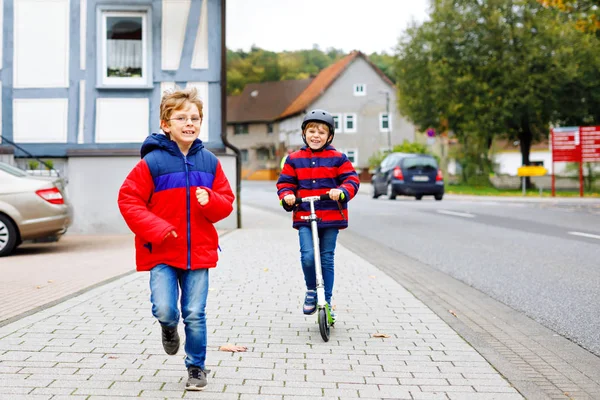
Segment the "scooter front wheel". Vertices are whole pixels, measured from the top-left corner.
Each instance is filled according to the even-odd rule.
[[[330,334],[330,327],[328,323],[327,315],[327,311],[325,308],[321,308],[318,312],[318,320],[320,332],[322,339],[326,342],[330,341],[329,340]]]

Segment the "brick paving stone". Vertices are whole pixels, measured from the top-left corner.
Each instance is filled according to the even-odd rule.
[[[57,397],[92,400],[144,398],[299,400],[304,398],[375,399],[450,399],[468,395],[475,399],[503,399],[523,398],[487,362],[433,312],[391,278],[341,245],[336,249],[336,263],[345,267],[336,277],[334,302],[339,318],[328,344],[321,340],[315,316],[303,316],[301,309],[304,288],[298,256],[297,235],[289,226],[289,222],[276,215],[250,209],[248,227],[222,237],[219,268],[212,270],[207,311],[209,385],[204,393],[184,392],[185,374],[183,346],[176,356],[165,356],[160,341],[160,329],[151,314],[147,274],[141,273],[126,276],[0,328],[0,396],[31,395],[30,399]],[[249,346],[246,353],[221,353],[217,348],[225,342]],[[387,332],[391,338],[373,338],[376,332]],[[251,228],[258,221],[269,228]],[[268,251],[263,251],[265,243],[272,243]],[[182,324],[179,333],[185,339]]]

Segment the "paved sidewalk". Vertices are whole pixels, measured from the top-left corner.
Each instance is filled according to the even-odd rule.
[[[212,271],[207,314],[209,337],[207,367],[212,370],[205,393],[184,392],[183,350],[176,357],[164,354],[160,341],[160,330],[150,313],[148,274],[141,273],[130,275],[0,328],[0,399],[178,399],[182,398],[225,399],[295,400],[320,398],[333,399],[522,399],[515,389],[441,319],[400,285],[372,265],[338,244],[336,255],[337,272],[333,303],[339,316],[329,343],[323,343],[314,316],[304,317],[301,312],[303,285],[296,234],[286,214],[281,216],[244,207],[244,229],[227,234],[221,240],[221,263]],[[220,353],[217,347],[227,343],[248,346],[247,353]],[[376,332],[388,334],[390,338],[373,338]]]

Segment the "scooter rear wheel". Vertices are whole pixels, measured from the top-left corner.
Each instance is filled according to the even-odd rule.
[[[330,327],[328,323],[327,316],[327,312],[325,308],[320,308],[318,314],[318,320],[320,332],[322,339],[326,342],[330,341],[329,340],[330,334]]]

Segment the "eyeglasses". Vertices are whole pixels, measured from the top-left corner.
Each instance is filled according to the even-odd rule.
[[[197,125],[199,125],[201,121],[201,118],[197,117],[186,117],[180,116],[180,117],[169,119],[171,121],[175,121],[179,124],[183,125],[183,124],[187,123],[188,119],[191,120],[192,124]]]

